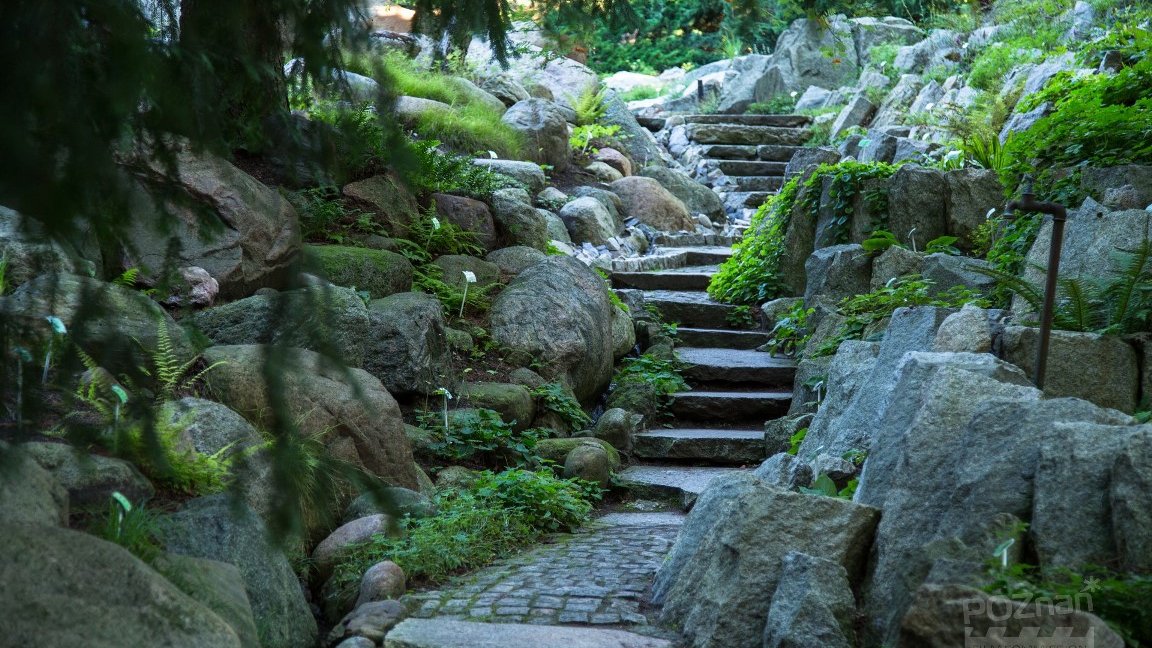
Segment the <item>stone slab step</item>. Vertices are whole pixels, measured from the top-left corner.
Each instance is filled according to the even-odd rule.
[[[713,247],[721,249],[730,247],[738,241],[739,237],[727,234],[675,233],[658,232],[651,241],[657,246],[692,248],[705,247]]]
[[[787,162],[750,161],[736,160],[723,160],[718,162],[717,166],[725,175],[732,176],[778,176],[783,177]]]
[[[755,160],[759,159],[759,147],[755,145],[734,145],[715,144],[701,146],[700,152],[703,159],[728,160]]]
[[[791,390],[796,369],[795,362],[789,359],[773,357],[768,353],[744,350],[687,347],[676,349],[677,358],[686,365],[682,375],[694,386],[723,384],[728,385],[738,384],[766,388],[774,387]]]
[[[699,291],[706,289],[716,271],[716,266],[699,266],[691,268],[672,269],[656,272],[626,273],[612,273],[613,284],[617,287],[650,290]]]
[[[720,264],[726,261],[733,255],[734,251],[730,245],[726,246],[696,247],[687,249],[686,266],[705,265],[715,265]]]
[[[674,498],[686,509],[690,508],[697,498],[715,478],[747,470],[733,467],[674,466],[664,466],[639,464],[631,466],[618,475],[619,483],[640,498]]]
[[[687,136],[690,141],[700,144],[765,145],[777,145],[800,146],[813,136],[810,130],[773,126],[736,124],[732,123],[691,123],[686,126]]]
[[[754,192],[777,192],[782,187],[784,182],[783,177],[779,176],[736,176],[729,178],[734,182],[737,189],[741,191]]]
[[[444,618],[423,619],[409,618],[396,625],[386,636],[382,645],[386,648],[539,648],[547,646],[562,646],[566,648],[672,648],[673,644],[668,640],[645,636],[616,629],[500,623],[483,623]]]
[[[695,460],[734,465],[757,464],[765,459],[765,435],[764,430],[688,429],[667,429],[647,431],[634,435],[633,453],[638,457],[659,460]]]
[[[752,350],[770,341],[770,334],[761,331],[716,329],[681,327],[677,331],[677,339],[683,346],[692,347],[726,348],[744,350]]]
[[[685,115],[681,118],[684,124],[731,124],[743,126],[765,126],[789,128],[802,128],[812,123],[812,118],[804,115],[737,115],[715,114],[704,114],[700,115]]]
[[[644,292],[645,304],[653,306],[659,311],[662,320],[686,327],[720,329],[729,328],[728,319],[736,310],[735,306],[714,301],[704,291],[680,291],[654,290]]]
[[[731,423],[746,421],[762,424],[766,421],[786,415],[790,407],[793,393],[791,389],[758,391],[693,391],[674,394],[671,406],[671,412],[676,420],[691,421],[714,421],[721,420]]]
[[[601,525],[635,527],[676,526],[682,526],[687,516],[684,513],[677,511],[640,512],[623,511],[609,513],[595,518],[592,523]]]
[[[766,161],[789,162],[795,154],[804,147],[800,146],[786,145],[761,145],[757,147],[757,157],[761,160]]]
[[[774,194],[770,192],[728,192],[721,195],[726,211],[730,213],[741,212],[746,209],[757,209],[770,198]]]

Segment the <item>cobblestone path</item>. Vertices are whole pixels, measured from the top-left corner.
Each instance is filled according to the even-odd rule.
[[[683,517],[677,513],[622,513],[604,516],[574,534],[560,534],[550,537],[544,545],[451,582],[439,590],[414,593],[407,597],[415,617],[445,617],[478,621],[551,625],[574,624],[597,625],[647,625],[655,620],[644,616],[645,602],[656,572],[675,541]]]

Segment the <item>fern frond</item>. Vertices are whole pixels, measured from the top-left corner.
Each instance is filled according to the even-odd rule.
[[[139,268],[132,267],[126,270],[114,279],[112,283],[119,286],[131,288],[135,286],[140,274]]]
[[[1141,304],[1147,297],[1147,290],[1152,280],[1152,241],[1146,238],[1133,250],[1118,249],[1115,256],[1117,267],[1111,272],[1118,277],[1104,289],[1105,296],[1110,304],[1109,324],[1127,331],[1133,329],[1140,318],[1139,311],[1145,310],[1146,304]]]
[[[217,367],[222,365],[226,365],[227,361],[218,361],[209,366],[197,373],[180,382],[179,387],[179,391],[188,390],[192,388],[204,378],[204,376]],[[188,363],[190,365],[197,361],[199,357]]]
[[[1084,332],[1098,329],[1101,319],[1098,292],[1088,283],[1078,278],[1066,278],[1059,281],[1062,297],[1054,313],[1054,326],[1059,329]]]
[[[1018,276],[995,268],[973,264],[967,264],[965,268],[972,271],[995,279],[1001,287],[1015,294],[1024,300],[1035,311],[1039,312],[1043,305],[1043,294],[1038,287]]]

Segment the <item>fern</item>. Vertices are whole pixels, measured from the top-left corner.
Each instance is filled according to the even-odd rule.
[[[1119,268],[1111,271],[1118,279],[1107,286],[1103,292],[1104,299],[1111,305],[1110,321],[1113,326],[1118,326],[1127,331],[1139,330],[1147,319],[1150,307],[1149,292],[1152,287],[1152,242],[1145,238],[1138,247],[1132,250],[1119,250],[1116,258]]]
[[[153,365],[152,369],[142,368],[142,372],[157,382],[156,401],[160,403],[174,399],[178,393],[190,390],[203,379],[208,372],[225,363],[217,362],[194,374],[188,374],[200,360],[200,356],[196,355],[186,362],[181,363],[174,343],[168,329],[167,321],[161,318],[158,325],[156,348],[148,354]]]
[[[574,107],[576,114],[576,121],[578,126],[587,126],[599,122],[605,115],[607,111],[606,101],[606,90],[598,90],[594,88],[589,88],[578,98]]]
[[[126,270],[117,277],[113,279],[112,284],[129,288],[135,287],[140,274],[139,268],[132,267]]]
[[[1061,279],[1058,283],[1062,296],[1054,313],[1054,324],[1056,328],[1082,332],[1100,329],[1099,291],[1089,282],[1077,278]]]

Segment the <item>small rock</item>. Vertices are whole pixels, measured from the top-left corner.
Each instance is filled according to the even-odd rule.
[[[359,606],[342,619],[332,630],[327,637],[329,645],[354,637],[363,637],[378,646],[389,631],[408,615],[404,605],[394,599],[369,603]]]
[[[382,514],[377,514],[355,520],[341,526],[334,531],[313,550],[312,559],[317,573],[321,579],[326,579],[338,562],[351,547],[369,540],[375,535],[385,533],[388,529],[390,522],[389,516]]]
[[[355,604],[357,608],[367,603],[391,599],[399,599],[406,592],[406,577],[404,571],[397,565],[390,561],[383,561],[374,565],[365,572],[360,583],[359,595]]]
[[[610,455],[601,447],[583,444],[573,449],[567,456],[564,463],[564,478],[577,478],[598,483],[603,487],[607,487],[611,484],[612,470],[612,463]]]

